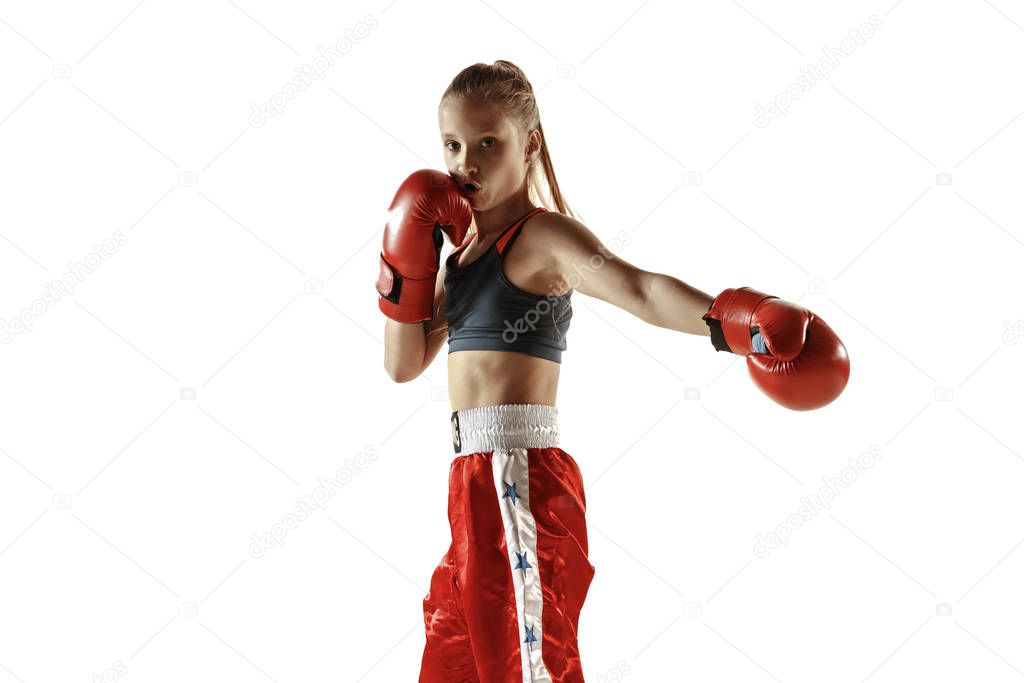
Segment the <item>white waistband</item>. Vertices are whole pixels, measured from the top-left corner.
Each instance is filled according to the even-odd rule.
[[[451,418],[452,437],[455,453],[460,454],[487,452],[503,448],[542,448],[559,446],[557,407],[543,404],[501,404],[453,411]]]

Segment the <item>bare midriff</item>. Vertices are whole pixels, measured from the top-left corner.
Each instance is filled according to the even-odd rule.
[[[489,405],[530,403],[534,404],[555,405],[560,368],[560,364],[546,359],[511,351],[467,350],[448,353],[448,387],[449,397],[453,411]]]

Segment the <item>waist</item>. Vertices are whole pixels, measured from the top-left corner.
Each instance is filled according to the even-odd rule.
[[[451,421],[453,448],[456,454],[465,454],[491,451],[508,448],[540,448],[557,447],[559,443],[558,422],[558,411],[556,406],[540,404],[499,404],[452,411]]]

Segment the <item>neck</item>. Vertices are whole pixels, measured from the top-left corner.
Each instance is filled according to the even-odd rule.
[[[516,220],[535,208],[529,199],[528,193],[524,191],[513,196],[494,207],[484,211],[473,211],[478,234],[477,242],[486,242],[506,228]]]

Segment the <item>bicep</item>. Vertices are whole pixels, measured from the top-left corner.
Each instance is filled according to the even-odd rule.
[[[559,270],[576,291],[605,301],[635,315],[639,314],[646,299],[649,273],[624,260],[605,246],[594,233],[581,223],[573,220],[574,225],[557,240],[557,252]]]

